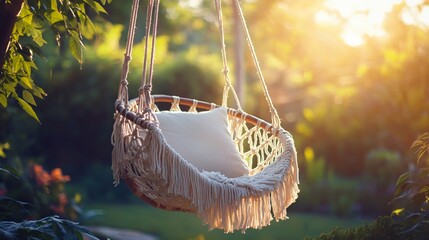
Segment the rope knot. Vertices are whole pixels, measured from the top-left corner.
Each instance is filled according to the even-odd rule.
[[[121,85],[126,86],[128,85],[128,81],[125,79],[124,79],[120,81]]]
[[[148,84],[149,85],[146,85],[143,87],[146,92],[147,92],[150,91],[148,92],[152,91],[152,85]]]
[[[124,62],[130,62],[132,58],[132,57],[128,55],[125,53],[124,56]]]

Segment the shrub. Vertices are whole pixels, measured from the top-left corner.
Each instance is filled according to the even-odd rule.
[[[377,219],[373,222],[355,228],[345,229],[341,228],[337,228],[333,229],[330,233],[324,233],[319,236],[315,238],[307,238],[307,240],[313,239],[314,240],[378,240],[405,240],[416,239],[412,237],[412,233],[404,234],[400,233],[401,226],[397,223],[392,220],[389,216],[382,216]]]
[[[418,155],[416,164],[417,168],[401,175],[398,180],[396,186],[395,198],[390,203],[397,208],[393,211],[392,215],[396,221],[405,225],[404,229],[401,229],[405,232],[423,234],[429,235],[429,132],[422,135],[414,142],[412,147],[415,148]],[[426,160],[422,162],[422,158],[426,155]]]
[[[413,148],[416,148],[418,154],[417,163],[417,168],[400,176],[397,182],[395,196],[391,203],[396,207],[391,216],[384,216],[380,217],[374,222],[350,229],[334,229],[331,233],[323,234],[313,239],[322,240],[330,240],[343,239],[352,240],[356,239],[363,240],[376,240],[380,239],[389,240],[425,240],[429,234],[429,133],[425,133],[418,138],[413,144]],[[427,155],[426,161],[422,161],[422,158]]]
[[[0,197],[0,239],[10,240],[21,239],[55,240],[64,239],[76,240],[83,239],[84,235],[90,239],[97,239],[88,230],[77,223],[54,216],[48,216],[42,219],[34,219],[48,210],[66,215],[66,207],[69,203],[64,192],[63,183],[69,180],[69,177],[62,174],[61,169],[55,169],[49,174],[39,165],[33,165],[33,175],[36,187],[20,178],[18,172],[10,166],[2,165],[0,169],[1,176],[0,183],[2,190]],[[17,189],[20,191],[25,190],[32,197],[34,202],[31,204],[13,199],[3,195],[8,194],[12,195]],[[7,181],[14,183],[15,188],[4,188],[11,185]],[[44,189],[40,190],[38,186]]]

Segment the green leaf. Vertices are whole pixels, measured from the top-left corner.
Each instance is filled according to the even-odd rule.
[[[20,179],[17,175],[6,169],[2,168],[0,168],[0,172],[2,172],[6,173],[11,176],[15,177],[15,178],[20,180]],[[4,153],[3,150],[2,152]]]
[[[5,109],[7,106],[7,98],[4,94],[0,94],[0,103]]]
[[[409,172],[402,174],[398,179],[396,185],[396,187],[398,187],[402,186],[405,182],[409,180],[410,176],[410,173]]]
[[[16,94],[16,87],[17,83],[15,82],[10,82],[8,83],[3,85],[3,88],[8,92],[14,94]]]
[[[86,3],[94,10],[98,13],[103,12],[101,13],[106,13],[107,15],[107,13],[103,6],[99,3],[93,0],[85,0]]]
[[[403,192],[398,196],[393,199],[392,202],[409,201],[407,200],[411,198],[411,197],[415,195],[415,190],[413,189],[409,189]]]
[[[81,24],[80,22],[79,27],[83,36],[88,39],[92,39],[95,33],[95,27],[93,23],[88,16],[81,12],[78,12],[78,14]]]
[[[0,220],[8,220],[10,219],[17,220],[17,218],[22,218],[29,217],[31,210],[35,207],[30,204],[25,202],[18,201],[10,198],[1,196],[0,199]]]
[[[57,4],[57,0],[51,0],[51,9],[58,9]]]
[[[31,64],[29,62],[25,61],[25,60],[23,57],[24,61],[22,64],[22,67],[21,71],[25,73],[26,76],[30,76],[31,74]]]
[[[417,223],[413,225],[414,226],[400,233],[404,234],[407,234],[418,231],[418,230],[423,229],[427,229],[427,228],[429,225],[429,220],[420,220],[422,221],[417,221]]]
[[[5,173],[19,180],[21,180],[19,172],[13,167],[8,165],[3,165],[5,166],[0,167],[0,171]]]
[[[412,147],[416,152],[418,156],[417,159],[417,164],[418,166],[421,159],[422,159],[425,154],[429,154],[429,133],[427,132],[419,136],[417,140],[413,142]]]
[[[40,123],[40,121],[37,115],[34,111],[32,107],[24,100],[18,97],[16,98],[19,104],[24,111]]]
[[[4,148],[5,149],[10,149],[10,145],[7,141],[6,143],[0,145],[0,147]]]
[[[96,8],[99,12],[103,13],[108,14],[107,12],[101,4],[97,2],[95,2],[96,6]]]
[[[29,89],[32,89],[33,87],[32,80],[28,77],[22,77],[20,78],[19,79],[19,83],[25,87]]]
[[[56,23],[59,22],[63,21],[63,15],[61,13],[54,9],[48,9],[50,10],[46,11],[44,15],[51,25]]]
[[[23,68],[23,63],[25,62],[22,56],[20,54],[16,56],[13,60],[12,65],[13,69],[17,70],[16,71],[22,68]]]
[[[34,106],[38,106],[37,105],[33,96],[33,94],[26,90],[23,90],[23,99],[30,104]]]
[[[45,96],[47,96],[46,92],[41,88],[35,85],[33,88],[33,95],[39,98],[40,99],[44,99]]]
[[[42,46],[46,43],[47,43],[43,38],[43,36],[41,35],[37,35],[33,36],[34,43],[35,42],[39,45],[37,46]]]
[[[403,208],[397,208],[399,209],[394,209],[396,210],[392,211],[392,215],[397,216],[404,212],[405,209]]]
[[[10,144],[8,143],[3,143],[5,144],[0,144],[0,157],[6,158],[6,154],[5,154],[4,150],[9,149],[10,149]],[[0,171],[4,169],[0,168]]]
[[[82,52],[83,43],[82,42],[80,38],[78,33],[74,31],[70,31],[69,49],[71,53],[77,61],[81,64],[83,63]]]

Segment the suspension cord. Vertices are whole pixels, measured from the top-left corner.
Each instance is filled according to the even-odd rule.
[[[138,111],[139,113],[146,112],[150,111],[151,99],[152,83],[154,68],[157,31],[158,23],[159,8],[160,0],[150,0],[148,4],[146,22],[146,30],[144,54],[143,65],[143,72],[142,76],[141,85],[139,89],[139,105]],[[149,70],[148,67],[148,51],[149,47],[151,48],[150,55]],[[152,32],[151,46],[149,46],[149,39]]]
[[[241,20],[242,25],[245,35],[252,57],[257,73],[259,79],[261,83],[263,90],[264,96],[268,105],[270,109],[270,113],[273,126],[274,127],[280,127],[281,121],[275,108],[272,102],[262,71],[257,58],[253,43],[252,42],[248,28],[240,5],[239,0],[234,0]]]
[[[222,58],[223,66],[223,71],[225,82],[222,99],[222,106],[227,107],[228,96],[230,91],[232,92],[235,101],[237,105],[237,110],[242,111],[241,105],[238,97],[229,77],[229,70],[228,66],[226,50],[225,37],[224,31],[223,18],[221,0],[215,0],[215,5],[218,18],[218,22],[220,31],[221,49]]]
[[[128,106],[128,99],[129,101],[128,92],[128,79],[127,81],[129,70],[129,63],[131,60],[131,56],[134,39],[137,18],[139,5],[139,0],[133,0],[133,2],[130,17],[130,22],[128,30],[127,40],[122,69],[117,101],[121,102]]]

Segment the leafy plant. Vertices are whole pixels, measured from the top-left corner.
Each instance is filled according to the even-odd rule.
[[[426,161],[421,164],[427,164],[426,165],[426,167],[429,167],[429,133],[427,132],[423,134],[412,144],[412,148],[414,148],[415,149],[418,156],[417,159],[417,165],[419,165],[420,164],[420,160],[424,157],[425,153],[427,156]]]
[[[77,206],[74,202],[70,201],[65,191],[65,183],[71,180],[68,175],[63,175],[62,170],[59,168],[52,169],[51,174],[44,170],[42,166],[38,164],[31,164],[29,172],[29,182],[31,186],[34,203],[38,207],[38,211],[42,216],[50,214],[54,214],[71,219],[76,220],[78,216],[78,212],[75,210]]]
[[[93,0],[69,0],[65,1],[57,0],[29,0],[25,1],[0,1],[3,7],[2,14],[14,14],[6,11],[13,8],[19,14],[16,20],[11,20],[8,24],[14,26],[10,36],[6,33],[2,38],[2,42],[8,41],[6,53],[0,52],[1,56],[0,87],[0,106],[7,107],[9,98],[14,98],[25,112],[38,121],[39,119],[33,108],[36,104],[35,98],[43,99],[46,95],[43,89],[38,86],[32,78],[32,70],[37,68],[36,64],[33,58],[34,54],[43,57],[41,47],[47,43],[44,34],[48,28],[56,35],[57,44],[60,46],[63,42],[68,42],[69,49],[71,53],[78,62],[82,65],[82,52],[84,47],[83,40],[93,38],[95,31],[94,25],[88,14],[87,9],[91,9],[97,13],[107,13],[102,5],[104,5],[112,0],[100,0],[101,4],[97,1]]]
[[[6,156],[4,150],[6,150],[10,149],[10,144],[6,142],[7,143],[4,143],[0,144],[0,157],[1,157],[5,158]]]
[[[406,235],[402,235],[399,233],[400,225],[396,223],[388,216],[383,216],[378,218],[373,222],[369,223],[353,228],[345,229],[341,228],[337,228],[333,229],[330,233],[324,233],[319,236],[315,238],[306,238],[306,240],[311,240],[309,239],[318,240],[341,240],[345,239],[350,240],[380,240],[378,239],[404,240],[413,239],[410,234]]]
[[[18,201],[14,199],[3,196],[1,196],[0,199],[0,221],[7,220],[20,219],[24,219],[28,217],[34,209],[34,205],[29,204],[29,203]]]
[[[429,133],[425,133],[418,138],[413,144],[412,146],[416,151],[418,155],[417,162],[417,168],[400,176],[397,182],[396,187],[395,198],[390,203],[396,207],[392,214],[393,218],[399,222],[405,223],[405,226],[402,230],[403,233],[408,233],[412,232],[427,236],[429,233]],[[422,162],[422,158],[426,155],[427,159]]]
[[[61,168],[55,168],[49,172],[44,169],[42,165],[31,162],[23,170],[18,171],[9,166],[5,165],[0,168],[0,196],[4,197],[0,201],[4,209],[0,208],[6,215],[6,208],[16,209],[17,202],[8,201],[9,198],[29,203],[32,207],[30,218],[40,218],[48,216],[55,215],[72,220],[81,220],[88,217],[88,212],[83,210],[80,206],[82,198],[81,194],[77,193],[71,197],[66,190],[68,190],[66,183],[70,181],[70,177],[63,174]],[[9,215],[13,216],[14,214]]]
[[[58,240],[62,239],[79,240],[84,239],[84,236],[90,239],[98,239],[91,234],[88,229],[81,226],[77,223],[54,216],[50,216],[37,220],[27,220],[37,211],[36,206],[28,203],[19,201],[5,196],[0,196],[0,239],[11,240],[23,239],[46,240]],[[11,171],[2,167],[0,169],[2,173],[10,174],[13,178],[22,179],[11,173]],[[14,169],[9,166],[8,169]]]
[[[78,225],[79,224],[68,220],[61,219],[55,216],[51,217],[47,217],[39,220],[25,221],[18,223],[11,221],[4,221],[0,222],[0,238],[6,240],[28,239],[41,240],[59,240],[66,239],[75,240],[84,240],[84,235],[90,239],[98,239],[90,233],[88,229]]]

